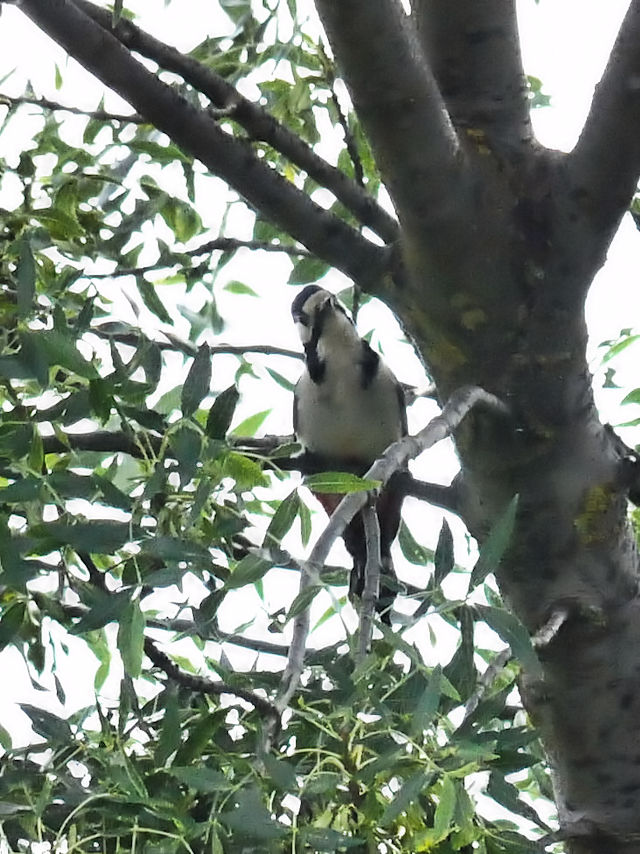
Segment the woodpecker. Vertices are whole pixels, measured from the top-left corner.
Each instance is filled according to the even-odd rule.
[[[344,471],[362,476],[388,446],[407,434],[406,408],[402,386],[381,358],[358,333],[347,311],[334,295],[316,285],[307,285],[294,299],[291,310],[305,352],[305,368],[294,390],[294,431],[306,454],[307,459],[316,471]],[[377,498],[382,568],[380,595],[376,606],[384,622],[390,624],[389,612],[394,596],[394,572],[391,560],[390,549],[399,527],[402,496],[393,476]],[[359,512],[342,535],[353,562],[349,588],[349,598],[360,597],[363,591],[366,550],[363,521]],[[326,511],[330,514],[341,500],[342,495],[316,494]]]

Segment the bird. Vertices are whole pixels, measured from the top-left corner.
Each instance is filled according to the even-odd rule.
[[[291,312],[304,349],[305,368],[294,389],[293,420],[296,439],[302,445],[307,466],[314,471],[343,471],[362,476],[387,447],[407,434],[407,418],[403,387],[383,360],[358,333],[350,315],[335,295],[315,284],[309,284],[299,292],[292,303]],[[380,528],[381,584],[376,609],[385,623],[390,626],[390,610],[397,588],[390,550],[399,529],[402,499],[397,473],[385,485],[377,499],[376,507]],[[362,514],[358,513],[344,531],[343,540],[353,560],[348,596],[353,601],[361,597],[365,582],[366,544]],[[331,514],[343,496],[333,494],[315,493],[325,510]]]

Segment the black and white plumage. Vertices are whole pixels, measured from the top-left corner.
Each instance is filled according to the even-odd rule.
[[[315,285],[308,285],[296,296],[291,309],[305,352],[305,369],[294,391],[294,430],[308,457],[318,471],[346,471],[362,475],[390,444],[407,434],[406,410],[402,387],[382,359],[358,333],[346,310],[333,294]],[[378,609],[387,622],[394,587],[385,583],[385,578],[394,577],[390,549],[399,527],[402,497],[392,478],[378,498],[377,511],[380,524],[382,568],[383,575]],[[350,585],[350,595],[360,596],[363,590],[366,549],[362,519],[359,513],[345,531],[343,538],[354,562]],[[318,498],[328,512],[334,510],[342,495],[318,494]]]

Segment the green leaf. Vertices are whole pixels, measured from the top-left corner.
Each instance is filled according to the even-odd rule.
[[[449,775],[445,775],[438,793],[438,805],[435,812],[433,832],[434,830],[435,841],[439,842],[447,837],[450,831],[456,804],[456,787],[454,782]]]
[[[17,600],[3,610],[2,616],[0,618],[0,649],[2,649],[14,640],[22,627],[26,612],[26,602],[23,600]]]
[[[199,348],[183,385],[181,396],[181,408],[184,416],[188,417],[195,412],[203,399],[209,392],[212,371],[210,347],[206,344],[202,344]]]
[[[297,285],[315,282],[324,276],[328,271],[330,267],[324,260],[314,257],[304,257],[294,264],[287,283]]]
[[[479,617],[491,627],[510,647],[514,655],[521,663],[531,676],[541,673],[540,663],[532,644],[528,631],[516,616],[505,609],[488,606],[478,605],[475,610]]]
[[[386,807],[380,819],[380,826],[387,827],[418,798],[419,794],[429,785],[434,776],[432,772],[424,771],[419,771],[407,779],[393,799]]]
[[[447,519],[443,519],[434,558],[434,575],[433,582],[435,586],[439,586],[444,579],[452,570],[454,566],[454,554],[453,539],[450,528],[446,520]]]
[[[179,242],[185,243],[202,230],[202,222],[196,210],[188,203],[170,196],[160,210],[160,214]]]
[[[209,769],[205,767],[183,767],[175,765],[165,770],[172,776],[188,787],[200,792],[206,793],[219,791],[223,791],[229,788],[229,782],[223,773]]]
[[[172,319],[157,293],[154,285],[145,279],[144,276],[138,275],[136,279],[137,288],[146,307],[150,311],[163,322],[172,325]]]
[[[267,367],[267,371],[269,374],[275,381],[277,383],[288,392],[293,392],[295,387],[296,383],[289,380],[281,374],[276,371],[272,369]]]
[[[418,543],[413,536],[410,530],[404,521],[401,521],[398,537],[398,542],[403,555],[410,563],[421,566],[425,566],[430,562],[434,560],[434,551]]]
[[[239,835],[259,840],[264,843],[268,840],[278,839],[286,835],[287,829],[272,818],[270,813],[265,806],[257,789],[253,788],[244,788],[237,794],[235,809],[223,812],[219,816],[220,821],[227,826],[237,831]]]
[[[205,428],[206,435],[213,439],[222,440],[225,438],[233,417],[239,398],[239,392],[234,384],[217,395],[209,412]]]
[[[288,533],[299,512],[300,500],[296,489],[280,502],[280,503],[268,526],[262,545],[267,547],[275,542],[279,544],[284,536]]]
[[[32,311],[34,302],[36,281],[36,268],[33,253],[29,239],[24,235],[19,242],[19,255],[16,267],[17,295],[18,314],[22,317],[25,317]]]
[[[246,295],[254,297],[259,295],[250,286],[245,283],[235,280],[228,282],[223,289],[235,295]]]
[[[469,592],[483,581],[489,573],[496,570],[510,542],[515,524],[519,496],[515,495],[511,500],[502,514],[493,525],[485,541],[481,547],[478,560],[472,571],[469,586]]]
[[[253,437],[272,410],[271,409],[267,409],[250,416],[244,420],[232,431],[234,436],[244,436]]]
[[[244,557],[235,567],[233,571],[227,580],[225,585],[227,589],[235,589],[250,584],[254,583],[261,579],[272,566],[272,562],[255,555],[249,554]]]
[[[43,548],[50,550],[60,545],[68,545],[76,550],[92,553],[111,554],[136,537],[129,524],[110,520],[91,520],[93,521],[69,523],[57,521],[43,524],[31,529],[30,533],[35,537],[44,541]]]
[[[29,718],[35,732],[40,735],[53,744],[60,744],[68,742],[72,740],[72,732],[68,722],[56,715],[50,712],[27,703],[20,703],[19,705],[22,710]]]
[[[98,374],[94,365],[85,359],[77,349],[72,338],[56,330],[51,330],[43,332],[23,332],[23,341],[28,338],[37,338],[37,342],[33,342],[37,347],[41,348],[50,366],[56,365],[66,369],[86,379],[93,380],[98,378]]]
[[[380,481],[374,480],[368,480],[346,472],[324,472],[305,476],[303,484],[308,487],[311,491],[319,493],[344,494],[357,492],[374,490],[380,486]]]
[[[123,611],[120,617],[117,636],[117,645],[122,657],[125,672],[134,679],[140,676],[143,656],[145,620],[137,600],[131,600]]]
[[[309,585],[297,594],[292,603],[287,613],[287,621],[292,619],[307,609],[315,597],[323,588],[321,585]]]
[[[427,685],[417,703],[412,718],[412,734],[419,735],[429,726],[436,714],[439,706],[442,689],[442,668],[438,664],[433,670],[431,674]]]
[[[181,486],[185,486],[194,477],[202,455],[202,437],[199,431],[188,422],[182,422],[170,432],[168,440],[178,462],[178,468]]]

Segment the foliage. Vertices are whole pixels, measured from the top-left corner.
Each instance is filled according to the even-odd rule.
[[[224,324],[218,310],[219,293],[227,286],[241,312],[252,286],[223,276],[234,248],[201,249],[223,236],[243,241],[226,226],[238,201],[228,197],[218,223],[205,216],[210,188],[199,165],[143,122],[87,116],[69,133],[58,111],[44,108],[30,148],[2,162],[3,192],[14,201],[2,211],[0,322],[0,561],[2,568],[0,643],[5,654],[20,652],[34,687],[55,688],[59,703],[22,704],[35,734],[28,745],[13,744],[10,721],[0,735],[5,751],[0,779],[0,819],[9,848],[42,841],[60,851],[471,851],[492,854],[541,850],[521,829],[549,832],[526,798],[551,797],[541,749],[518,703],[516,660],[492,670],[496,633],[521,657],[534,657],[525,631],[505,610],[487,578],[508,541],[509,507],[471,575],[476,591],[464,596],[447,526],[433,551],[417,542],[406,525],[399,540],[405,560],[422,566],[426,587],[403,586],[400,598],[413,617],[394,631],[382,627],[369,656],[355,669],[351,636],[308,654],[306,678],[271,752],[263,752],[267,700],[276,691],[286,645],[260,636],[258,614],[276,639],[293,613],[270,607],[272,590],[296,564],[280,544],[297,524],[307,544],[311,517],[303,496],[278,467],[279,451],[263,455],[237,438],[257,432],[266,413],[245,399],[241,423],[236,412],[239,379],[257,369],[241,352],[229,379],[215,367]],[[246,0],[221,0],[231,35],[204,39],[191,54],[235,83],[250,77],[272,114],[310,144],[318,142],[327,124],[345,138],[337,165],[377,194],[380,181],[356,117],[335,91],[333,65],[296,16],[296,3],[252,5]],[[252,239],[294,251],[290,283],[305,283],[326,274],[327,264],[293,248],[290,238],[256,215]],[[327,567],[320,590],[337,589],[317,625],[333,620],[339,634],[346,571]],[[445,630],[457,639],[441,664],[425,663],[424,644],[404,637],[416,624],[423,639]],[[266,160],[310,194],[317,189],[313,181],[266,144],[255,143]],[[83,678],[96,671],[83,708],[62,712],[74,673],[85,660]],[[35,108],[12,103],[4,122],[5,136]],[[474,792],[510,811],[509,818],[495,819],[496,809],[477,810]],[[178,317],[189,329],[187,341],[159,334]],[[230,649],[249,649],[247,665],[233,665]],[[355,218],[335,200],[331,210],[350,222]],[[288,379],[271,368],[271,379],[286,386]],[[114,296],[119,281],[127,299]],[[224,631],[232,613],[236,630]],[[531,96],[543,97],[537,80]]]

